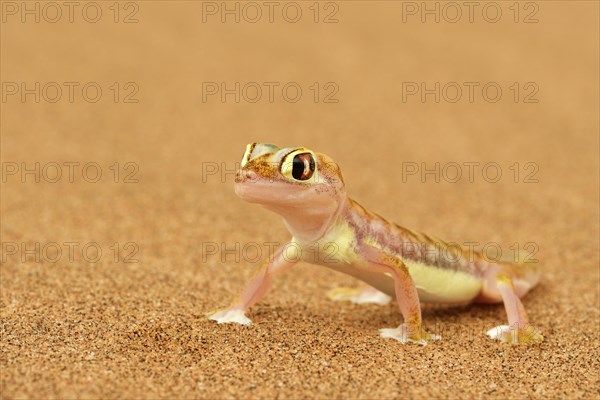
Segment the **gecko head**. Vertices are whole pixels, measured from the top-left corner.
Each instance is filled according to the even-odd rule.
[[[247,145],[239,169],[236,174],[235,189],[236,194],[244,200],[253,203],[258,203],[276,211],[289,210],[294,210],[301,213],[319,213],[336,210],[340,202],[345,196],[345,185],[340,171],[336,163],[324,154],[317,153],[303,147],[294,147],[280,148],[272,144],[252,143]]]

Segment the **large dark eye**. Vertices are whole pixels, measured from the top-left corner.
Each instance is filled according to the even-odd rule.
[[[296,150],[292,151],[284,156],[282,160],[281,159],[280,170],[281,174],[286,178],[292,181],[299,181],[307,183],[310,183],[316,180],[319,172],[317,170],[316,160],[313,154],[310,150],[303,148],[299,148]]]
[[[303,154],[298,154],[293,158],[292,176],[294,179],[303,181],[310,179],[314,172],[315,168],[315,162],[311,153],[301,153]]]

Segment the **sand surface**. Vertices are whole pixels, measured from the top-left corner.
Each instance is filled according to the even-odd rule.
[[[1,398],[540,398],[597,398],[600,390],[598,153],[599,111],[599,6],[595,1],[551,1],[520,3],[516,22],[512,2],[500,2],[502,17],[496,24],[483,19],[481,2],[470,23],[466,7],[459,22],[449,23],[456,10],[445,8],[438,24],[430,17],[424,22],[400,1],[320,3],[316,17],[313,2],[298,2],[303,17],[296,24],[293,6],[275,8],[271,24],[265,7],[259,22],[252,23],[256,10],[245,8],[239,22],[220,21],[220,3],[150,1],[120,2],[117,16],[111,2],[100,2],[101,19],[93,24],[95,10],[78,3],[70,23],[67,7],[55,24],[56,11],[40,4],[40,23],[20,10],[21,2],[2,2],[1,53],[2,256],[0,294],[1,336]],[[352,278],[303,263],[275,279],[269,296],[249,312],[252,326],[219,325],[207,320],[203,313],[227,305],[259,266],[272,243],[284,243],[289,237],[278,216],[234,196],[232,173],[247,143],[255,141],[304,146],[330,155],[341,166],[350,194],[365,206],[399,224],[452,241],[533,254],[543,264],[542,284],[523,300],[532,322],[547,338],[543,344],[530,347],[504,345],[489,340],[483,332],[506,321],[503,306],[423,307],[424,325],[444,338],[423,348],[380,338],[377,329],[396,326],[402,321],[397,307],[328,302],[324,294],[332,288],[357,284]],[[432,90],[439,81],[439,103],[433,95],[410,94],[423,83]],[[224,82],[227,91],[240,82],[239,96],[212,94]],[[294,102],[299,86],[303,96]]]

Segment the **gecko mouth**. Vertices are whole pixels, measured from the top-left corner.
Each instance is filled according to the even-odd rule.
[[[236,195],[246,201],[254,203],[261,203],[265,204],[272,203],[281,203],[296,202],[302,199],[303,196],[299,193],[289,190],[289,188],[281,188],[275,182],[263,181],[244,181],[242,182],[236,182],[234,188]]]

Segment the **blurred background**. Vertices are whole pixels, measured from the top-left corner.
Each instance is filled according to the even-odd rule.
[[[348,397],[437,396],[549,396],[586,397],[598,392],[598,375],[584,372],[598,367],[598,290],[599,10],[597,2],[396,2],[386,1],[210,2],[194,1],[38,2],[2,1],[1,56],[2,262],[1,276],[3,396],[14,397],[114,397],[333,396],[344,387]],[[543,283],[525,305],[549,339],[534,356],[525,350],[509,350],[502,365],[482,377],[480,368],[497,365],[499,346],[486,341],[480,333],[504,319],[503,307],[471,308],[458,314],[426,309],[425,320],[451,324],[476,324],[479,334],[428,346],[429,353],[380,340],[375,329],[400,322],[397,309],[327,303],[323,293],[334,286],[354,284],[349,278],[307,265],[275,281],[273,291],[251,316],[256,323],[251,329],[209,324],[202,313],[226,304],[259,265],[243,248],[249,243],[285,242],[288,234],[277,216],[238,199],[233,191],[234,172],[248,142],[304,146],[332,157],[342,168],[349,193],[366,207],[406,227],[459,242],[495,243],[511,254],[517,250],[539,257],[545,268]],[[398,366],[429,365],[440,389],[414,374],[398,377]],[[462,368],[451,377],[436,367],[450,362]],[[453,346],[482,348],[457,353]],[[569,359],[561,358],[559,349],[568,349]],[[344,346],[332,353],[329,343]]]

